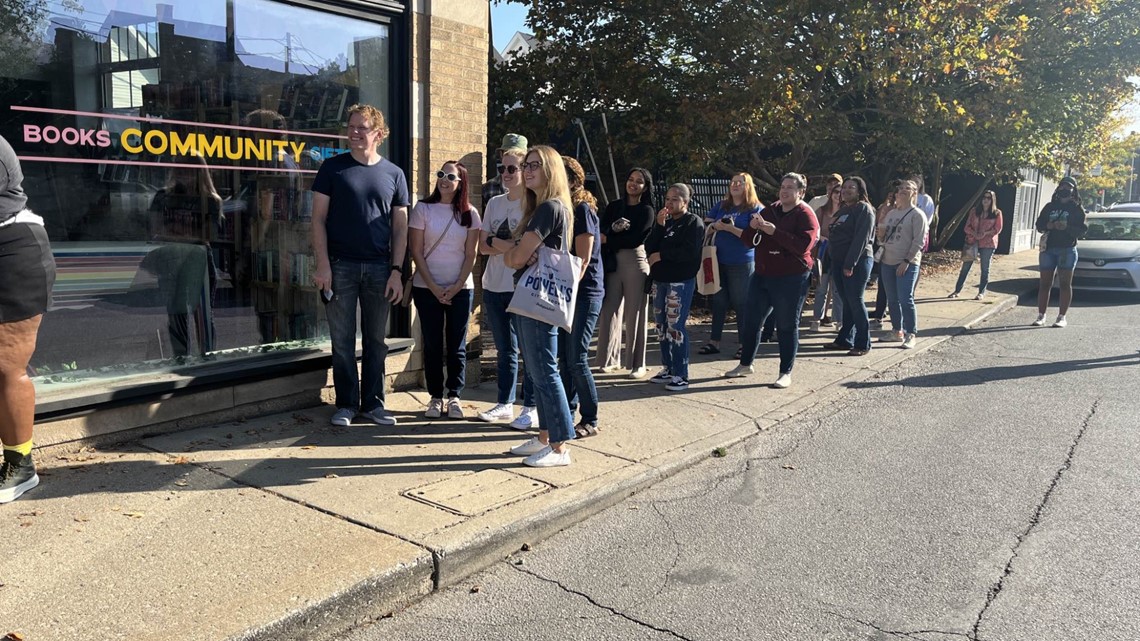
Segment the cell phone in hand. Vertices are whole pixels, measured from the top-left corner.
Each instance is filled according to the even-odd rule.
[[[325,305],[329,304],[333,300],[334,294],[331,289],[321,289],[320,292],[320,297],[322,301]]]

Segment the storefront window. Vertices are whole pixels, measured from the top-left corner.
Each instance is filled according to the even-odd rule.
[[[313,263],[310,240],[311,184],[320,162],[342,150],[347,107],[365,101],[391,113],[391,44],[388,24],[263,0],[0,0],[0,14],[6,29],[0,51],[0,129],[21,157],[30,207],[45,219],[59,269],[52,310],[45,316],[32,365],[39,383],[64,386],[157,372],[192,372],[197,365],[250,357],[268,351],[318,349],[328,338],[322,302],[312,285]]]

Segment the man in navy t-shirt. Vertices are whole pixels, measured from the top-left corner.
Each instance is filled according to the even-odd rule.
[[[385,336],[391,303],[399,303],[403,295],[402,270],[406,250],[409,196],[404,171],[379,155],[378,148],[389,132],[382,112],[369,105],[355,105],[349,109],[348,132],[349,152],[324,161],[313,183],[312,238],[316,264],[314,280],[328,304],[326,308],[332,346],[333,375],[337,409],[330,423],[347,427],[359,412],[378,424],[393,425],[397,421],[384,407]],[[356,318],[359,300],[362,342],[361,374],[358,378],[356,359]]]

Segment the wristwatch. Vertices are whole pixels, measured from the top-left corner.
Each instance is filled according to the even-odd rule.
[[[489,248],[493,248],[493,241],[495,238],[495,236],[488,236],[487,241],[487,245]]]
[[[393,264],[390,269],[393,271],[403,274],[403,270],[402,265]]]

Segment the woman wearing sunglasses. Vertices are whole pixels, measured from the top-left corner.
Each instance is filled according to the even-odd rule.
[[[515,321],[526,365],[525,370],[534,387],[538,403],[537,409],[541,426],[537,436],[511,449],[512,454],[526,457],[522,463],[534,467],[566,466],[571,463],[568,442],[575,437],[574,426],[557,362],[559,327],[521,315],[516,315]],[[561,156],[552,147],[540,145],[530,149],[523,164],[523,177],[527,190],[522,220],[516,236],[518,243],[504,254],[504,264],[521,272],[535,256],[540,245],[557,250],[567,250],[572,240],[572,203],[567,175]]]
[[[430,195],[415,206],[409,219],[409,244],[415,267],[412,296],[420,317],[423,340],[425,377],[430,397],[425,418],[439,418],[443,412],[445,349],[446,367],[447,417],[453,419],[464,418],[460,400],[465,380],[466,350],[466,333],[472,306],[473,280],[472,276],[481,226],[479,214],[468,201],[468,174],[464,164],[448,160],[436,174],[436,187]]]
[[[492,198],[486,202],[479,251],[488,257],[482,277],[482,306],[495,343],[497,358],[497,399],[494,407],[478,415],[481,420],[489,422],[512,421],[511,426],[521,430],[537,427],[538,421],[532,386],[524,386],[523,408],[517,419],[514,415],[520,351],[513,314],[506,312],[515,290],[514,270],[505,265],[503,255],[514,246],[514,238],[522,218],[526,190],[522,180],[522,165],[527,149],[515,147],[502,151],[500,180],[507,193]]]

